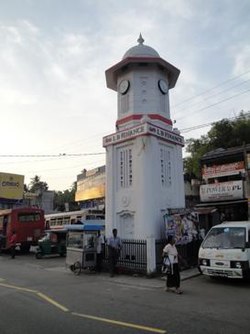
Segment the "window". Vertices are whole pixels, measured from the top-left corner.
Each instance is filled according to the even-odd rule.
[[[68,236],[67,245],[68,247],[79,248],[83,248],[83,233],[75,232],[69,232]]]
[[[245,245],[246,237],[245,235],[246,229],[242,227],[222,227],[220,228],[213,228],[209,233],[205,239],[202,245],[203,248],[215,248],[219,249],[240,248],[245,248],[246,244]]]
[[[130,148],[123,148],[125,149],[120,149],[119,152],[118,156],[119,162],[118,167],[119,165],[119,187],[123,188],[127,188],[133,185],[133,174],[132,172],[133,168],[132,149]]]
[[[124,95],[122,95],[121,94],[120,99],[121,113],[123,114],[127,113],[129,109],[129,95],[128,93]]]
[[[40,213],[22,213],[18,214],[18,221],[21,222],[33,222],[40,221],[41,217]]]
[[[167,187],[171,186],[172,182],[171,172],[171,152],[169,148],[162,145],[160,145],[160,171],[161,183],[162,187]]]

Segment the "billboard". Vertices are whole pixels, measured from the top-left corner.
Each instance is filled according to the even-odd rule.
[[[220,177],[232,175],[236,175],[240,173],[245,171],[245,168],[244,161],[237,161],[239,162],[235,162],[226,164],[209,166],[203,166],[202,171],[202,178],[204,179]]]
[[[15,200],[19,200],[23,199],[24,183],[24,176],[22,175],[13,174],[0,172],[0,198],[7,199]]]
[[[75,201],[81,201],[94,199],[101,198],[105,197],[105,173],[100,173],[102,174],[90,176],[78,181],[77,184],[77,191],[75,197]]]

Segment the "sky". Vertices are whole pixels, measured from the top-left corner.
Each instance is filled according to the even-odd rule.
[[[0,172],[25,175],[25,183],[29,184],[33,176],[37,175],[48,184],[50,190],[68,190],[84,168],[88,170],[105,164],[105,151],[102,145],[102,137],[115,132],[115,124],[117,117],[117,93],[106,87],[105,70],[118,63],[129,48],[136,45],[140,32],[145,40],[144,44],[153,47],[162,58],[181,70],[176,87],[170,91],[170,108],[171,118],[185,139],[196,138],[207,134],[213,122],[226,118],[234,118],[243,110],[250,111],[250,0],[244,0],[156,0],[126,0],[0,0],[0,118],[1,122],[0,143]]]

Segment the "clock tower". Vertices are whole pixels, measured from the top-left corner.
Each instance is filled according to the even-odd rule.
[[[106,149],[106,225],[107,235],[111,235],[112,228],[117,228],[120,237],[127,239],[148,239],[155,240],[163,237],[164,233],[163,215],[167,209],[176,208],[185,208],[182,151],[185,142],[178,130],[174,129],[170,115],[169,100],[169,92],[176,84],[180,71],[175,67],[160,57],[157,51],[144,44],[144,40],[140,34],[137,45],[131,48],[125,53],[122,60],[106,71],[106,77],[107,87],[117,92],[117,119],[115,132],[103,138],[103,145]]]

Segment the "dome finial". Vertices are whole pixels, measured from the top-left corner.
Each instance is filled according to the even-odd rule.
[[[144,39],[142,37],[141,32],[137,41],[141,46],[144,42]]]

